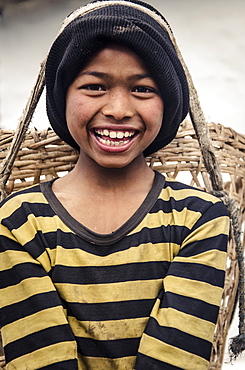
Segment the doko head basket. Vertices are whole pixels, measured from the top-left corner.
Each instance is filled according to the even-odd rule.
[[[65,143],[50,129],[40,132],[34,130],[27,133],[16,156],[11,173],[5,187],[7,194],[12,192],[54,177],[61,176],[73,169],[79,154]],[[212,193],[212,185],[207,170],[204,165],[198,141],[192,125],[189,121],[184,121],[180,126],[177,136],[168,146],[146,158],[148,165],[169,177],[174,178]],[[231,129],[218,124],[210,123],[208,127],[216,158],[219,163],[227,194],[236,206],[239,230],[242,232],[245,212],[245,137]],[[232,234],[229,242],[225,286],[215,333],[211,358],[210,369],[220,369],[222,365],[226,339],[234,310],[239,279],[239,270],[234,236]],[[0,135],[0,160],[4,159],[14,135],[13,131],[1,130]]]

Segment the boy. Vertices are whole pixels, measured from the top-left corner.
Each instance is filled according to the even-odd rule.
[[[188,112],[189,95],[185,74],[170,39],[168,25],[161,15],[148,4],[134,0],[130,1],[98,1],[81,8],[68,17],[61,32],[51,47],[46,66],[47,110],[52,127],[60,137],[80,152],[78,161],[73,171],[64,177],[18,192],[2,203],[0,236],[1,254],[1,324],[8,369],[97,369],[101,370],[208,369],[214,331],[223,287],[229,218],[225,206],[211,195],[164,177],[147,166],[144,157],[163,147],[173,139],[180,123]]]

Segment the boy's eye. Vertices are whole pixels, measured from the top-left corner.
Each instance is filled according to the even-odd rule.
[[[133,92],[140,93],[150,93],[154,92],[154,89],[152,88],[147,87],[143,86],[138,86],[134,88],[133,91]]]
[[[102,85],[96,84],[86,84],[88,85],[81,86],[80,89],[82,89],[92,91],[105,91],[105,89]]]

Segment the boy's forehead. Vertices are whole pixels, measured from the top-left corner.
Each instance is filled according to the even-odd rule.
[[[92,54],[88,59],[86,63],[79,74],[84,73],[87,69],[93,67],[96,63],[96,67],[100,66],[101,68],[110,66],[107,64],[110,64],[116,60],[118,64],[118,68],[122,68],[126,71],[134,66],[138,70],[137,74],[142,78],[147,78],[152,76],[144,61],[141,57],[130,48],[119,42],[110,42],[100,50]]]

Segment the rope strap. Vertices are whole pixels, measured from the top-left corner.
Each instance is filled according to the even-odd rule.
[[[5,186],[8,180],[11,173],[14,162],[23,141],[39,100],[42,94],[45,84],[44,72],[45,70],[45,61],[41,63],[39,74],[36,81],[26,105],[22,115],[17,126],[11,145],[6,156],[2,162],[0,168],[0,201],[6,198],[6,193]]]
[[[231,225],[232,230],[234,237],[236,249],[236,254],[238,263],[239,273],[238,289],[239,311],[239,334],[235,337],[232,338],[229,346],[230,356],[230,360],[236,359],[245,349],[245,309],[244,311],[245,303],[245,294],[244,278],[245,274],[244,267],[244,259],[243,246],[241,240],[241,233],[239,225],[239,218],[238,214],[239,210],[236,202],[228,196],[226,192],[213,191],[214,195],[222,200],[227,207],[230,213]]]

